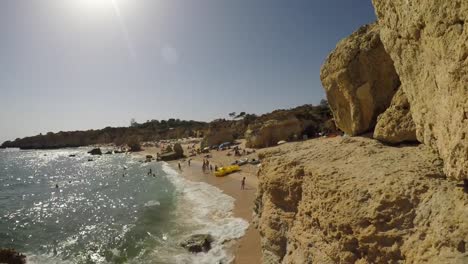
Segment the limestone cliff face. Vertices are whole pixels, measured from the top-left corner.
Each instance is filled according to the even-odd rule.
[[[426,146],[387,147],[372,139],[339,137],[331,139],[318,139],[279,146],[260,153],[262,165],[258,195],[256,202],[257,225],[262,237],[264,263],[468,263],[467,245],[468,241],[468,197],[461,187],[446,179],[442,170],[442,161]]]
[[[289,140],[296,139],[302,136],[304,129],[302,122],[294,117],[292,117],[285,120],[270,120],[263,123],[249,125],[249,126],[245,134],[246,142],[246,146],[250,148],[260,148],[264,147],[275,146],[279,141],[284,140],[288,141]]]
[[[349,135],[357,135],[374,128],[377,116],[389,106],[392,98],[400,84],[398,76],[393,65],[393,61],[384,48],[379,35],[380,30],[378,25],[374,24],[364,26],[338,43],[336,48],[327,58],[322,68],[320,77],[325,88],[328,100],[338,127]]]
[[[374,132],[374,138],[386,143],[395,144],[405,142],[417,142],[416,133],[416,129],[410,110],[410,106],[406,96],[404,93],[402,88],[400,88],[392,100],[390,107],[382,114],[378,117],[376,126]]]
[[[217,126],[213,126],[208,129],[208,130],[205,134],[205,135],[201,143],[201,148],[208,147],[215,145],[218,145],[225,142],[230,142],[234,140],[234,131],[233,129],[229,127]]]
[[[380,29],[380,37],[387,51],[393,60],[397,72],[403,85],[403,89],[411,106],[411,112],[415,123],[418,140],[436,149],[444,160],[444,171],[450,176],[456,179],[468,179],[468,0],[450,0],[446,1],[434,0],[372,0],[377,13]]]

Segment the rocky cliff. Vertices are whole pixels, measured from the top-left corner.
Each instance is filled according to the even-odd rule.
[[[376,126],[374,132],[374,138],[386,143],[395,144],[406,142],[417,142],[416,133],[416,128],[412,117],[408,100],[402,88],[400,88],[393,98],[390,107],[382,114],[378,117]]]
[[[386,110],[399,86],[400,82],[391,58],[386,51],[380,39],[380,27],[376,24],[363,26],[351,35],[338,43],[335,49],[327,58],[322,67],[320,75],[336,123],[339,128],[349,135],[358,135],[373,128],[378,115]]]
[[[434,0],[373,0],[380,28],[380,37],[385,48],[394,62],[395,69],[399,76],[405,93],[411,106],[411,114],[416,126],[416,134],[419,141],[434,148],[444,160],[444,170],[451,177],[457,179],[468,179],[468,22],[468,0],[450,0],[446,1]]]
[[[302,139],[304,135],[310,138],[315,137],[318,132],[331,133],[336,132],[336,128],[331,120],[332,118],[330,109],[327,102],[323,101],[320,105],[316,106],[310,105],[305,105],[285,110],[277,110],[259,117],[253,122],[249,124],[245,133],[246,146],[252,148],[262,148],[276,145],[280,141],[284,140],[288,141]]]
[[[293,143],[276,147],[260,153],[262,164],[259,189],[256,204],[257,226],[261,233],[264,263],[468,263],[467,245],[468,241],[468,198],[462,186],[445,178],[442,162],[428,146],[404,146],[397,148],[383,145],[376,140],[361,138],[338,138],[329,139],[316,139],[301,143]]]
[[[324,63],[321,76],[337,126],[350,135],[356,135],[374,129],[374,139],[355,137],[319,139],[272,148],[261,153],[262,167],[259,176],[260,183],[255,209],[257,226],[262,237],[264,263],[468,263],[468,137],[468,0],[439,1],[435,0],[373,0],[378,19],[376,24],[363,27],[340,42]],[[380,141],[393,144],[416,140],[425,144],[406,146],[383,145]]]
[[[264,147],[275,146],[278,142],[283,140],[287,141],[296,140],[302,136],[304,129],[302,122],[298,119],[294,117],[284,120],[269,120],[264,123],[259,123],[252,125],[251,124],[245,134],[246,142],[246,147],[253,148],[260,148]]]

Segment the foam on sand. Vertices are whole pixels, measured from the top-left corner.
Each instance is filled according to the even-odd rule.
[[[189,181],[181,176],[165,162],[162,167],[167,176],[174,184],[180,197],[178,203],[178,211],[181,221],[185,221],[189,224],[195,226],[189,235],[196,234],[210,234],[214,239],[211,250],[206,253],[202,253],[194,254],[186,253],[175,255],[173,260],[177,263],[228,263],[232,261],[234,257],[226,251],[226,242],[237,239],[243,236],[249,225],[244,219],[234,217],[232,211],[233,211],[235,199],[225,194],[219,189],[206,183]]]

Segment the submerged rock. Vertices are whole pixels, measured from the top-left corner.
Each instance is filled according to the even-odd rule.
[[[385,48],[393,60],[401,81],[403,89],[411,106],[411,111],[416,127],[416,134],[419,141],[437,150],[444,162],[444,171],[451,177],[455,179],[468,179],[468,26],[468,0],[452,0],[448,1],[432,0],[416,0],[412,1],[404,0],[373,0],[380,29],[380,35]]]
[[[179,244],[185,248],[189,251],[193,253],[204,252],[208,252],[211,248],[211,244],[213,240],[212,236],[208,234],[197,234],[191,236],[187,239]]]
[[[384,48],[379,36],[380,28],[376,23],[362,27],[348,37],[340,41],[333,52],[328,56],[321,69],[320,77],[326,92],[329,104],[332,110],[337,127],[349,135],[357,135],[366,132],[374,127],[378,115],[385,111],[389,105],[394,94],[400,85],[399,79],[392,60]]]
[[[0,248],[0,263],[15,264],[25,264],[26,262],[26,256],[23,256],[25,255],[19,253],[13,249],[4,249]]]
[[[100,148],[97,148],[93,149],[91,151],[87,152],[92,155],[102,155],[102,152]]]

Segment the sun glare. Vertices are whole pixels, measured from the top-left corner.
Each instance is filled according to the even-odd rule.
[[[81,9],[92,11],[106,10],[113,9],[113,0],[73,0],[75,7]]]

